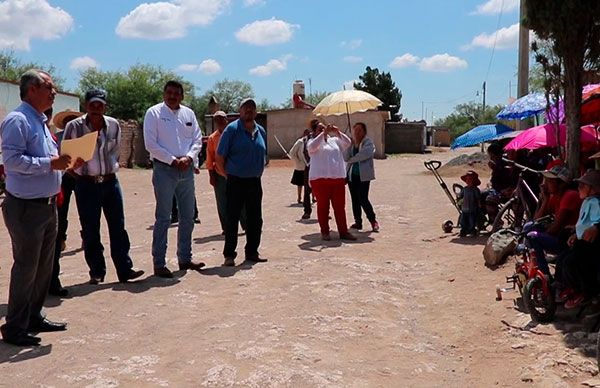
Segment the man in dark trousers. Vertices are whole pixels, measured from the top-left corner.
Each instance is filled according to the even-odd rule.
[[[13,256],[6,322],[0,329],[4,342],[20,346],[37,346],[42,339],[30,333],[66,330],[66,324],[48,321],[42,314],[42,307],[49,288],[53,264],[54,250],[57,232],[57,218],[56,197],[60,190],[62,173],[72,161],[68,155],[59,156],[57,146],[46,124],[46,116],[42,113],[52,106],[57,93],[52,78],[48,73],[33,69],[22,74],[20,81],[20,95],[22,102],[13,112],[9,113],[0,126],[1,145],[6,173],[6,196],[2,208],[3,217],[11,239]]]
[[[246,213],[246,236],[245,257],[246,261],[255,262],[266,262],[267,260],[260,257],[258,250],[260,245],[263,221],[262,216],[262,194],[261,177],[264,170],[266,151],[266,131],[255,120],[257,113],[255,100],[248,98],[241,102],[239,110],[240,118],[227,126],[221,136],[216,155],[216,162],[221,170],[227,171],[227,179],[226,195],[227,199],[227,215],[225,235],[225,242],[223,254],[225,259],[223,266],[234,266],[237,253],[238,226],[242,209],[245,205]]]
[[[140,277],[145,271],[133,269],[133,264],[129,255],[130,243],[125,224],[123,197],[119,181],[116,175],[119,168],[121,129],[117,120],[105,115],[107,94],[104,90],[95,89],[88,91],[85,95],[86,114],[68,123],[64,135],[64,140],[79,138],[90,133],[97,132],[96,146],[92,158],[75,171],[77,182],[75,188],[76,202],[83,233],[84,255],[89,268],[90,284],[97,284],[104,281],[106,273],[106,265],[100,235],[100,220],[102,211],[107,222],[110,240],[110,254],[116,269],[118,282],[126,282]]]

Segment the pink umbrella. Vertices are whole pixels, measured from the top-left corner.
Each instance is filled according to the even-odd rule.
[[[554,124],[546,124],[530,128],[524,131],[507,144],[504,148],[506,150],[531,149],[530,150],[546,147],[557,147],[559,144],[556,137],[556,129]],[[581,143],[598,143],[595,127],[592,125],[588,125],[581,128]],[[560,145],[564,145],[566,137],[566,125],[560,125],[559,132]]]

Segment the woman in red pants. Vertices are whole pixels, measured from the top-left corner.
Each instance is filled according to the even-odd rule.
[[[356,240],[355,236],[348,232],[345,209],[345,188],[346,166],[343,153],[351,144],[351,139],[346,135],[340,132],[336,126],[330,125],[324,126],[321,122],[317,128],[315,137],[308,142],[307,149],[310,156],[309,182],[317,201],[317,215],[323,241],[331,240],[329,224],[329,212],[330,202],[333,210],[340,238],[344,240]]]

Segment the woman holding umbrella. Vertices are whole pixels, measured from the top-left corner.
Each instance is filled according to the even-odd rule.
[[[340,132],[336,126],[319,124],[316,130],[316,136],[307,142],[307,150],[310,156],[309,182],[317,200],[317,216],[320,227],[322,239],[326,241],[330,241],[329,214],[330,202],[333,209],[340,239],[353,241],[357,238],[348,231],[345,209],[345,189],[346,167],[343,154],[351,145],[352,141],[348,136]]]

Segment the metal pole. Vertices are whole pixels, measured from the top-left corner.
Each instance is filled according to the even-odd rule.
[[[523,24],[523,22],[526,17],[526,0],[520,0],[520,13],[519,36],[518,66],[518,84],[517,99],[528,94],[529,84],[528,86],[529,68],[529,30]],[[521,122],[517,121],[517,129],[521,129]]]

